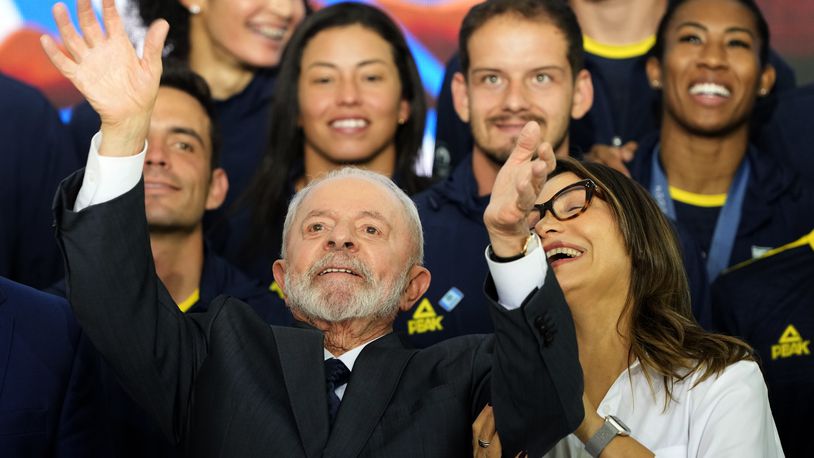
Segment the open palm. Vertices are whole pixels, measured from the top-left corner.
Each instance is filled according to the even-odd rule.
[[[150,116],[158,90],[162,68],[161,55],[168,28],[166,21],[156,21],[149,29],[145,41],[143,57],[138,56],[125,31],[113,0],[104,0],[102,9],[104,26],[104,31],[96,18],[89,0],[77,0],[77,13],[82,34],[78,33],[64,4],[59,3],[54,6],[53,13],[58,29],[69,55],[62,52],[50,37],[44,35],[41,40],[44,50],[57,69],[74,84],[100,116],[103,128],[136,137],[146,135]]]

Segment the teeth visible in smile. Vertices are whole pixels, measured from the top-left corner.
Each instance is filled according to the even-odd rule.
[[[551,258],[556,255],[564,255],[570,258],[575,258],[581,256],[582,254],[581,252],[575,249],[564,247],[559,247],[550,250],[546,252],[546,257],[550,259]]]
[[[693,85],[690,89],[690,94],[695,95],[708,95],[724,97],[730,97],[730,91],[725,87],[721,85],[713,83],[700,83]]]
[[[329,273],[340,273],[353,274],[352,270],[346,269],[342,269],[330,268],[323,271],[319,274],[320,276]]]
[[[349,129],[362,128],[366,126],[368,122],[363,119],[342,119],[331,122],[331,127],[342,129]]]
[[[256,26],[252,28],[260,34],[268,38],[278,40],[283,38],[286,32],[286,29],[277,27],[269,26]]]

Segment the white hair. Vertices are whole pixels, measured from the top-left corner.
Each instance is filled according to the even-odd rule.
[[[286,259],[288,234],[294,222],[300,205],[310,192],[322,183],[335,179],[348,178],[357,178],[367,180],[380,185],[385,189],[401,203],[412,236],[411,238],[414,244],[413,254],[410,258],[410,265],[423,265],[424,247],[423,231],[417,209],[411,198],[389,178],[378,173],[354,167],[343,167],[313,180],[301,190],[296,193],[289,204],[283,227],[281,257]]]

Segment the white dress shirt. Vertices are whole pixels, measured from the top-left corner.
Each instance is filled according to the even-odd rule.
[[[751,361],[741,361],[727,367],[719,377],[713,376],[693,387],[700,376],[699,372],[673,385],[672,390],[673,399],[665,410],[663,385],[660,377],[651,371],[652,389],[646,380],[643,367],[637,361],[618,377],[598,407],[596,412],[602,417],[613,415],[623,421],[631,430],[631,436],[660,458],[695,457],[771,458],[784,456],[769,405],[766,386],[758,365]],[[544,458],[590,458],[582,442],[573,434],[562,439]]]

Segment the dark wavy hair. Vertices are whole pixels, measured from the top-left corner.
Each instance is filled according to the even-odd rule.
[[[672,225],[649,194],[642,186],[612,168],[596,163],[586,163],[567,158],[557,160],[557,167],[552,176],[567,172],[573,173],[582,179],[589,178],[595,182],[610,209],[622,235],[631,261],[630,281],[628,299],[618,325],[627,313],[630,317],[630,354],[635,356],[643,366],[661,376],[666,395],[665,409],[671,400],[672,387],[675,382],[683,380],[697,372],[701,374],[696,384],[714,375],[719,375],[727,366],[742,360],[754,360],[754,353],[749,345],[734,337],[707,332],[697,323],[692,314],[689,289],[679,243]],[[653,383],[648,371],[643,371],[649,382]]]
[[[423,138],[427,105],[422,83],[415,62],[405,39],[397,25],[382,10],[360,3],[339,3],[316,12],[303,21],[293,35],[283,54],[275,87],[275,95],[271,108],[268,146],[255,178],[240,203],[252,207],[252,225],[246,246],[270,246],[270,241],[279,235],[274,232],[276,224],[285,213],[288,204],[292,171],[297,172],[302,166],[305,140],[303,132],[299,124],[298,82],[301,70],[301,60],[304,49],[314,36],[327,29],[359,25],[374,32],[390,44],[402,87],[402,99],[410,103],[410,114],[405,123],[398,126],[395,136],[397,158],[393,177],[408,194],[416,193],[426,187],[427,179],[416,174],[415,167]]]
[[[191,13],[177,0],[137,0],[132,5],[136,9],[144,24],[148,25],[157,19],[162,18],[168,21],[170,27],[166,41],[166,45],[170,50],[170,55],[182,61],[188,61],[191,48],[190,37],[190,19]],[[306,8],[306,17],[311,11],[308,0],[302,0]]]
[[[752,13],[756,25],[761,47],[759,53],[759,59],[761,67],[765,67],[768,62],[770,49],[770,34],[768,24],[762,12],[757,4],[754,0],[737,0],[738,3],[742,5]],[[676,12],[687,0],[670,0],[666,10],[658,26],[656,34],[656,41],[650,53],[660,61],[662,61],[665,47],[666,40],[667,28]]]

